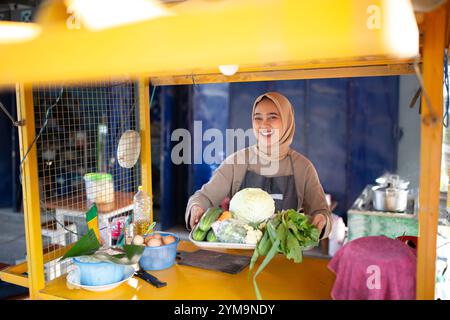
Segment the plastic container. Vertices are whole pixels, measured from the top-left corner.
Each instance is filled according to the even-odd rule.
[[[103,173],[89,173],[84,176],[87,199],[89,203],[98,203],[96,204],[113,203],[114,201],[114,186],[113,179],[111,174]]]
[[[134,196],[133,201],[133,222],[135,227],[134,234],[144,235],[148,228],[150,224],[150,220],[151,200],[148,194],[144,191],[142,186],[139,186],[138,191]]]
[[[73,258],[74,265],[78,268],[80,277],[80,284],[90,286],[99,286],[112,284],[123,280],[125,273],[125,265],[117,264],[111,262],[97,261],[87,261],[85,256]]]
[[[162,236],[173,235],[176,239],[176,241],[170,244],[157,247],[146,247],[140,259],[139,263],[142,269],[152,271],[166,269],[170,267],[175,263],[176,257],[177,248],[179,241],[179,237],[175,234],[172,233],[158,232]]]

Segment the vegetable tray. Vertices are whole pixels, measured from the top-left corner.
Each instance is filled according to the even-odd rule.
[[[189,240],[195,245],[200,248],[205,249],[233,249],[250,250],[254,250],[256,246],[255,244],[233,243],[218,242],[198,241],[193,240],[193,239],[192,235],[193,231],[189,234]]]
[[[255,244],[232,243],[219,242],[197,241],[193,240],[192,235],[192,230],[189,235],[189,240],[195,245],[200,248],[205,249],[231,249],[250,250],[254,250],[256,246]],[[302,251],[306,251],[310,250],[315,247],[313,246],[309,247],[305,247]]]

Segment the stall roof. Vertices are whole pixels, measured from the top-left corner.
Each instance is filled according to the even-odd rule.
[[[86,5],[87,1],[78,0],[66,1],[59,0],[49,2],[40,9],[35,23],[17,26],[31,29],[26,40],[2,38],[1,28],[7,26],[6,22],[0,23],[0,86],[21,82],[39,83],[102,79],[113,77],[128,77],[149,76],[155,84],[176,84],[198,82],[221,82],[324,77],[313,70],[323,68],[331,76],[346,76],[340,70],[344,67],[352,66],[355,75],[372,75],[412,73],[411,63],[419,57],[419,33],[413,10],[408,0],[334,0],[312,1],[286,0],[239,0],[217,1],[198,0],[178,1],[172,3],[152,2],[156,7],[153,18],[136,15],[134,23],[120,21],[127,11],[132,17],[135,3],[150,1],[111,1],[110,3],[127,3],[122,13],[111,10],[97,10]],[[223,65],[238,66],[237,74],[230,76],[221,75],[218,67]]]

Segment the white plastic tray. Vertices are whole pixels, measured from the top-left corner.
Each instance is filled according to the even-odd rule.
[[[195,245],[200,248],[205,249],[233,249],[250,250],[254,250],[257,246],[253,244],[228,243],[219,242],[197,241],[193,240],[192,236],[193,230],[189,235],[189,240]],[[303,249],[302,251],[307,251],[312,249],[316,246],[311,246]]]
[[[198,247],[200,248],[207,249],[233,249],[250,250],[254,250],[257,246],[253,244],[229,243],[219,242],[197,241],[193,240],[192,236],[193,230],[189,235],[189,240]]]

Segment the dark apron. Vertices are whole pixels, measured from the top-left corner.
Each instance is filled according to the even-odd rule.
[[[275,202],[275,212],[290,209],[297,210],[298,205],[298,201],[295,183],[294,175],[272,177],[268,177],[257,174],[254,172],[247,170],[239,190],[247,188],[260,188],[271,195]],[[294,170],[291,156],[289,156],[292,169],[292,173]]]

